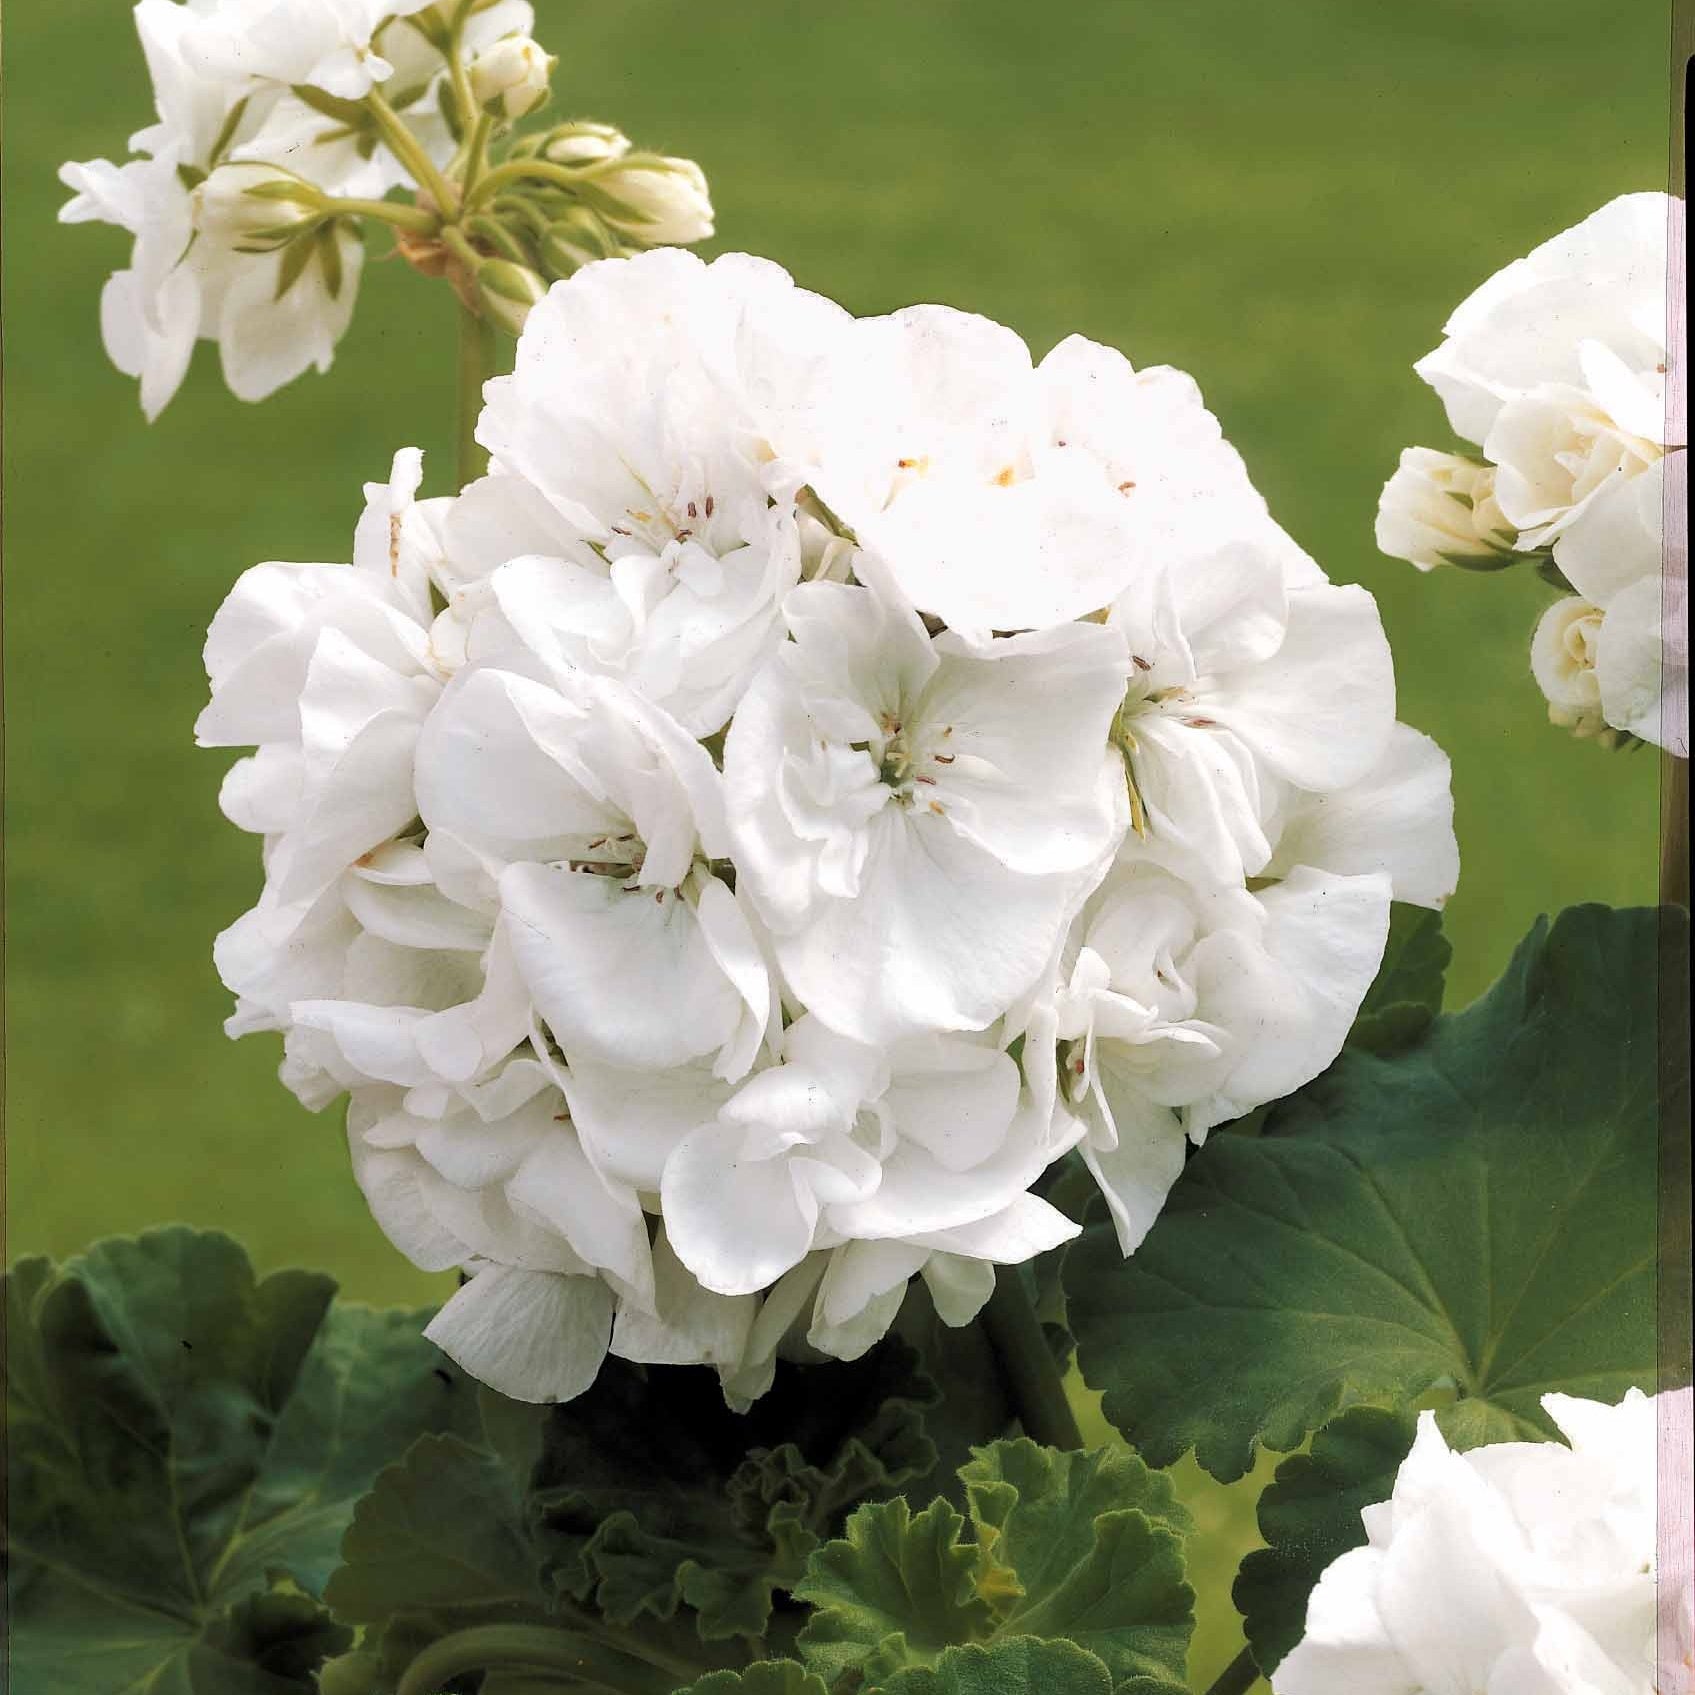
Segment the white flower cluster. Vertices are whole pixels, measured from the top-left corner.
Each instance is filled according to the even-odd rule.
[[[1408,448],[1383,493],[1377,520],[1378,547],[1427,571],[1441,564],[1494,570],[1529,552],[1543,554],[1574,593],[1548,609],[1534,635],[1531,666],[1555,722],[1584,736],[1631,735],[1687,754],[1687,619],[1684,570],[1663,571],[1666,502],[1687,487],[1680,397],[1668,391],[1668,254],[1681,246],[1682,201],[1654,192],[1620,197],[1488,279],[1449,318],[1444,343],[1415,366],[1441,398],[1456,434],[1481,446],[1482,460],[1424,448]]]
[[[1552,1393],[1541,1402],[1569,1443],[1499,1443],[1456,1454],[1448,1449],[1431,1412],[1422,1413],[1415,1445],[1400,1468],[1391,1499],[1362,1511],[1368,1542],[1329,1565],[1309,1598],[1304,1639],[1282,1662],[1271,1679],[1275,1695],[1476,1695],[1646,1695],[1688,1688],[1689,1598],[1687,1562],[1675,1581],[1656,1584],[1656,1426],[1664,1410],[1688,1426],[1688,1391],[1651,1399],[1633,1388],[1617,1407]],[[1670,1671],[1682,1659],[1684,1672],[1677,1682],[1656,1673],[1657,1661]]]
[[[104,159],[63,165],[60,179],[75,192],[60,221],[116,224],[135,238],[130,265],[109,278],[101,299],[101,332],[112,363],[139,381],[142,410],[154,419],[177,392],[199,339],[217,342],[226,384],[241,400],[261,401],[310,367],[326,372],[353,315],[364,254],[362,217],[430,228],[459,208],[433,204],[430,192],[456,201],[464,172],[482,165],[465,133],[479,109],[501,123],[526,115],[546,100],[552,60],[529,36],[534,14],[527,0],[140,0],[133,12],[153,84],[158,121],[130,137],[136,156],[117,166]],[[607,126],[577,124],[559,131],[566,164],[582,167],[553,197],[570,210],[542,265],[554,273],[625,247],[701,241],[713,231],[705,180],[693,162],[631,152],[629,141]],[[498,291],[503,273],[525,268],[496,261],[466,294],[503,323],[515,316]],[[452,274],[452,255],[428,237],[406,254],[428,275]],[[587,129],[600,143],[589,161],[570,153],[572,140]],[[399,188],[417,194],[417,208],[381,201]]]
[[[472,1272],[430,1331],[468,1370],[520,1399],[569,1398],[591,1382],[603,1357],[715,1364],[736,1402],[764,1392],[779,1345],[854,1358],[886,1330],[914,1273],[952,1324],[975,1315],[995,1275],[1075,1234],[1031,1186],[1056,1159],[1080,1147],[1134,1248],[1180,1170],[1187,1140],[1314,1077],[1336,1054],[1381,959],[1392,898],[1440,905],[1458,876],[1445,757],[1395,718],[1391,658],[1369,594],[1334,584],[1275,526],[1189,378],[1072,338],[1037,365],[1011,331],[940,306],[859,321],[762,260],[660,251],[588,265],[531,312],[512,376],[489,383],[479,431],[495,469],[452,499],[418,501],[415,451],[368,498],[350,566],[264,564],[245,573],[211,627],[203,745],[258,747],[227,778],[224,811],[266,839],[263,899],[219,940],[218,966],[239,1001],[231,1031],[283,1030],[286,1080],[312,1106],[349,1091],[354,1170],[383,1229],[420,1266]]]

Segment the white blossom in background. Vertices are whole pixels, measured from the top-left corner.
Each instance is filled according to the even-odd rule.
[[[1399,467],[1383,491],[1376,522],[1376,540],[1380,551],[1428,571],[1444,564],[1476,569],[1495,568],[1509,561],[1515,549],[1518,529],[1504,516],[1495,497],[1496,468],[1462,456],[1419,447],[1403,449]]]
[[[1391,1499],[1362,1511],[1368,1542],[1329,1565],[1308,1599],[1305,1635],[1271,1677],[1275,1695],[1355,1695],[1364,1690],[1431,1695],[1652,1695],[1655,1686],[1657,1615],[1675,1616],[1681,1596],[1658,1597],[1656,1583],[1656,1402],[1633,1388],[1616,1407],[1553,1393],[1541,1400],[1566,1442],[1500,1443],[1456,1453],[1448,1448],[1431,1412],[1422,1413],[1413,1448],[1399,1470]]]
[[[781,1356],[856,1358],[884,1334],[917,1276],[947,1324],[969,1322],[1008,1266],[1060,1245],[1077,1227],[1033,1191],[1054,1162],[1080,1148],[1133,1250],[1180,1169],[1185,1141],[1302,1084],[1334,1059],[1381,958],[1392,897],[1439,906],[1457,877],[1446,759],[1395,719],[1392,664],[1370,595],[1334,584],[1273,522],[1190,380],[1074,339],[1036,366],[1009,331],[939,307],[859,321],[760,260],[661,251],[588,265],[529,312],[512,375],[489,383],[479,431],[493,468],[451,499],[419,500],[415,452],[369,490],[350,565],[260,566],[244,575],[212,626],[203,743],[258,748],[225,782],[225,811],[264,838],[265,892],[216,950],[238,1008],[230,1031],[281,1030],[285,1079],[311,1107],[347,1092],[353,1169],[381,1227],[420,1266],[471,1273],[430,1331],[474,1375],[533,1402],[580,1393],[606,1355],[714,1366],[735,1406],[762,1395]]]
[[[101,329],[108,356],[121,372],[138,379],[143,412],[154,419],[179,389],[198,339],[217,342],[226,384],[241,400],[261,401],[309,368],[326,372],[354,311],[365,248],[355,222],[330,217],[291,242],[263,246],[229,240],[230,196],[208,198],[202,185],[240,161],[251,187],[261,165],[326,197],[377,198],[409,179],[370,126],[336,106],[384,80],[404,102],[402,115],[439,164],[454,150],[435,98],[447,66],[426,38],[396,13],[422,7],[374,0],[139,0],[134,15],[152,80],[158,121],[130,138],[137,155],[118,166],[104,159],[64,165],[60,179],[76,192],[59,213],[63,222],[97,221],[122,227],[135,238],[129,266],[110,277],[101,299]],[[528,0],[500,0],[471,18],[464,42],[469,54],[532,22]],[[392,60],[373,51],[371,30],[388,17],[381,44]],[[313,89],[335,99],[314,105]]]
[[[1682,754],[1687,750],[1687,608],[1664,566],[1667,477],[1686,478],[1686,456],[1670,393],[1668,264],[1682,231],[1683,203],[1662,193],[1621,196],[1488,279],[1449,318],[1443,343],[1415,366],[1441,397],[1454,432],[1479,447],[1482,464],[1420,448],[1408,449],[1383,493],[1376,528],[1379,548],[1427,570],[1439,562],[1492,569],[1536,553],[1577,593],[1544,613],[1532,644],[1532,668],[1554,723],[1615,744],[1634,736]]]

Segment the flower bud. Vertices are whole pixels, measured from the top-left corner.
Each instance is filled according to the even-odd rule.
[[[1604,615],[1602,610],[1578,596],[1566,597],[1548,608],[1538,623],[1532,640],[1531,663],[1533,674],[1548,703],[1548,717],[1554,725],[1570,729],[1578,738],[1607,737],[1608,729],[1602,712],[1600,690],[1595,665]]]
[[[1376,521],[1376,542],[1384,554],[1407,560],[1423,571],[1445,564],[1473,570],[1494,570],[1513,563],[1516,529],[1505,520],[1494,498],[1496,468],[1465,457],[1413,446],[1403,451],[1397,471],[1383,489]]]
[[[514,121],[535,111],[548,99],[550,74],[558,61],[529,36],[509,36],[496,41],[477,55],[468,67],[472,94],[482,108],[494,116]]]
[[[578,121],[558,126],[545,137],[541,149],[542,154],[549,162],[566,166],[584,166],[602,163],[623,157],[632,148],[629,139],[613,126],[591,121]]]
[[[276,166],[256,161],[235,161],[217,166],[192,192],[191,203],[194,226],[206,239],[242,252],[267,252],[283,246],[319,222],[326,206],[318,187]]]
[[[707,239],[714,231],[714,216],[705,175],[692,160],[637,153],[625,156],[585,181],[583,192],[617,233],[642,246],[684,246]]]
[[[476,283],[485,316],[515,336],[521,332],[531,308],[545,297],[548,285],[536,272],[525,266],[506,260],[494,259],[484,263],[476,272]]]
[[[550,269],[559,276],[568,276],[586,264],[619,254],[622,250],[616,237],[595,213],[585,206],[578,205],[566,208],[549,223],[539,241],[540,254]]]

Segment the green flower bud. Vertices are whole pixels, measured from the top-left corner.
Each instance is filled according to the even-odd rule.
[[[205,239],[242,252],[259,253],[281,248],[315,226],[323,217],[327,202],[318,187],[279,167],[256,161],[239,161],[219,165],[191,191],[191,208],[195,227]]]
[[[613,126],[591,121],[578,121],[561,125],[548,133],[541,143],[541,153],[549,162],[566,166],[584,166],[598,164],[623,157],[632,148],[629,139]]]
[[[476,55],[468,68],[472,94],[485,111],[498,118],[517,120],[537,110],[550,96],[549,78],[557,61],[529,36],[510,36],[498,40]]]
[[[622,250],[618,239],[595,213],[585,206],[577,205],[566,208],[549,222],[539,240],[540,253],[548,267],[557,275],[567,276],[583,266],[600,259],[618,255]]]
[[[547,285],[543,278],[528,267],[506,260],[495,259],[486,262],[476,271],[476,282],[485,316],[515,336],[520,333],[531,308],[546,296]]]

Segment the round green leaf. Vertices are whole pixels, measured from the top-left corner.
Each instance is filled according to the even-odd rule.
[[[1105,1393],[1104,1412],[1151,1464],[1169,1465],[1191,1446],[1204,1468],[1227,1482],[1247,1472],[1257,1444],[1288,1451],[1341,1409],[1359,1403],[1406,1407],[1435,1390],[1452,1396],[1440,1419],[1456,1445],[1549,1434],[1539,1397],[1555,1388],[1609,1401],[1655,1381],[1654,1279],[1657,1106],[1662,1078],[1687,1078],[1687,1031],[1675,1051],[1657,1055],[1657,974],[1687,971],[1687,915],[1586,906],[1536,926],[1490,993],[1465,1012],[1439,1019],[1422,1043],[1392,1057],[1346,1051],[1329,1072],[1278,1108],[1261,1137],[1215,1137],[1191,1160],[1144,1245],[1126,1262],[1106,1224],[1093,1225],[1069,1253],[1064,1280],[1084,1378]]]

